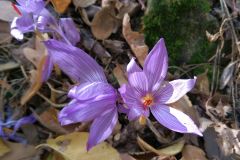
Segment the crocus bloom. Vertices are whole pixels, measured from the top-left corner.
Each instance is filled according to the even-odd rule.
[[[61,69],[64,72],[71,78],[81,84],[74,87],[70,90],[68,95],[72,100],[67,106],[62,109],[59,115],[59,120],[62,125],[66,125],[74,123],[81,122],[93,121],[90,129],[90,133],[87,145],[87,150],[91,149],[95,145],[103,141],[112,133],[113,129],[117,122],[118,116],[117,112],[116,101],[117,97],[115,89],[109,84],[107,82],[103,69],[99,66],[95,60],[82,50],[73,46],[59,41],[53,40],[49,40],[45,42],[45,44],[52,58],[53,62],[57,64]]]
[[[146,58],[144,65],[142,70],[138,65],[133,58],[127,66],[128,80],[128,84],[123,84],[119,90],[124,102],[129,109],[128,116],[129,120],[133,120],[138,118],[143,119],[149,116],[150,111],[159,123],[173,131],[184,133],[192,133],[202,135],[194,123],[189,116],[178,110],[168,106],[168,104],[174,103],[194,87],[196,79],[180,79],[169,82],[165,82],[163,81],[166,76],[167,72],[168,64],[168,59],[166,47],[163,39],[160,39],[151,51]]]

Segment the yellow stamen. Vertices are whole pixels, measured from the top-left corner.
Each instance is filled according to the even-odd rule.
[[[143,97],[142,100],[143,105],[145,109],[148,107],[150,107],[153,103],[153,99],[154,99],[152,95],[150,94],[145,94],[147,95]]]

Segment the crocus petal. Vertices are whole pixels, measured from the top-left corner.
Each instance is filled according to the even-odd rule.
[[[20,17],[15,17],[12,22],[11,25],[11,35],[17,39],[20,40],[24,39],[23,38],[23,33],[29,32],[33,31],[34,27],[33,26],[33,19],[29,16],[31,15],[28,15]]]
[[[115,101],[114,101],[111,99],[105,99],[98,101],[94,101],[87,103],[80,103],[75,100],[70,104],[62,109],[59,114],[59,120],[61,123],[61,125],[67,125],[72,123],[83,122],[87,122],[92,120],[96,118],[102,114],[105,111],[115,106]]]
[[[144,72],[135,72],[131,74],[130,74],[128,78],[128,80],[131,86],[135,88],[135,90],[137,90],[139,94],[141,94],[143,96],[149,91],[148,86],[148,80]]]
[[[53,68],[53,64],[50,56],[48,54],[46,58],[46,59],[42,72],[42,82],[43,82],[47,81],[51,74]]]
[[[127,115],[129,120],[131,121],[134,120],[138,119],[140,116],[149,117],[150,114],[149,109],[144,109],[143,106],[139,105],[140,106],[134,105],[136,106],[132,106],[129,111]]]
[[[23,125],[27,124],[31,124],[35,122],[36,120],[34,116],[32,115],[28,116],[22,118],[18,120],[17,121],[15,125],[14,124],[14,129],[12,133],[10,134],[14,135],[19,128]]]
[[[171,107],[169,107],[165,105],[157,105],[159,106],[154,106],[150,107],[150,109],[153,115],[157,120],[160,123],[167,128],[174,131],[182,133],[192,133],[202,136],[202,134],[199,130],[198,128],[189,116],[178,110]]]
[[[130,62],[128,63],[127,68],[127,72],[129,76],[131,73],[138,72],[142,72],[142,70],[137,63],[136,64],[135,58],[132,58]]]
[[[82,50],[71,45],[66,44],[62,42],[53,39],[44,42],[46,47],[51,55],[52,57],[53,62],[57,64],[65,73],[66,74],[73,79],[81,83],[86,82],[107,82],[107,81],[102,68],[99,66],[95,60]]]
[[[158,103],[163,104],[168,104],[176,102],[178,100],[193,88],[195,84],[196,80],[196,78],[192,79],[180,79],[169,82],[159,93]]]
[[[79,32],[76,27],[72,19],[73,18],[61,18],[59,22],[60,26],[61,26],[64,33],[65,34],[62,36],[66,36],[66,38],[73,44],[71,45],[76,45],[80,40],[80,36]]]
[[[114,109],[105,112],[102,116],[95,119],[92,124],[90,129],[90,133],[87,145],[87,150],[89,150],[94,146],[100,143],[106,139],[110,136],[117,122],[118,116],[117,112],[117,108],[112,108]]]
[[[90,83],[86,82],[87,83],[84,83],[74,87],[69,91],[68,96],[72,98],[74,98],[79,101],[77,102],[93,101],[97,101],[103,99],[109,98],[115,100],[116,98],[116,93],[113,87],[107,83],[97,82]]]
[[[40,12],[45,6],[45,2],[42,0],[17,0],[18,4],[20,5],[22,9],[24,9],[25,12],[32,13],[36,13],[36,14]]]
[[[153,48],[149,54],[148,55],[144,63],[144,65],[143,69],[145,73],[149,80],[149,86],[150,88],[154,86],[154,84],[156,89],[156,85],[159,86],[164,78],[166,77],[168,65],[168,59],[166,47],[164,41],[165,40],[161,38]]]

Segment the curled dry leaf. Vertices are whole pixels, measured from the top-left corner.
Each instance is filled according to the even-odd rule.
[[[142,148],[144,150],[150,151],[160,156],[172,156],[177,154],[181,152],[185,143],[186,142],[182,139],[175,143],[167,147],[160,149],[156,149],[150,145],[138,136],[137,138],[137,142],[141,149]]]
[[[10,43],[10,42],[12,38],[11,34],[10,33],[10,29],[9,24],[10,23],[6,22],[0,20],[0,27],[1,25],[0,30],[0,44],[3,43]]]
[[[65,12],[69,5],[70,5],[71,1],[72,0],[51,0],[52,3],[56,12],[60,13],[60,14]]]
[[[123,66],[119,64],[117,64],[113,71],[113,73],[117,80],[120,86],[121,85],[127,83],[127,79],[123,69]]]
[[[86,145],[88,137],[88,133],[84,132],[75,132],[70,134],[57,137],[56,139],[48,139],[46,144],[42,144],[37,147],[49,147],[56,151],[65,157],[66,159],[71,160],[117,160],[121,160],[119,153],[113,148],[108,144],[104,142],[96,146],[89,151],[87,153],[86,149]]]
[[[137,58],[140,64],[143,65],[149,49],[147,45],[145,44],[144,39],[144,35],[137,32],[132,31],[130,23],[130,18],[128,14],[125,14],[123,20],[123,30],[122,28],[123,35],[126,40],[130,46],[131,48],[131,49]]]
[[[98,12],[96,13],[91,24],[91,30],[96,39],[103,40],[108,38],[116,29],[117,26],[118,28],[118,22],[116,18],[116,14],[114,8],[114,6],[108,6],[103,8]]]
[[[94,4],[96,1],[97,0],[73,0],[73,3],[76,8],[80,7],[83,8],[89,7],[89,6]]]
[[[123,5],[119,5],[118,9],[118,13],[117,17],[121,19],[123,18],[125,14],[129,14],[130,16],[137,12],[140,8],[139,4],[135,2],[131,1],[126,1],[128,2],[123,3],[125,2],[119,2]]]
[[[209,33],[207,30],[206,33],[207,38],[210,42],[214,42],[219,39],[220,35],[220,32],[218,32],[215,34],[214,35]]]
[[[185,145],[182,152],[182,156],[181,160],[207,160],[207,159],[203,150],[195,146],[190,145],[186,145],[186,147]]]
[[[229,83],[233,76],[234,67],[237,61],[233,62],[230,62],[224,69],[220,79],[220,89],[224,89],[225,86]]]

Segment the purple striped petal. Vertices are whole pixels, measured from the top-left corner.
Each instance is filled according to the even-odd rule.
[[[168,67],[168,61],[167,50],[163,38],[161,38],[153,48],[149,54],[148,55],[144,63],[144,65],[143,69],[145,73],[148,78],[150,87],[151,89],[155,84],[155,88],[159,87],[161,83],[166,76]]]
[[[165,105],[157,105],[159,106],[154,106],[150,107],[150,109],[153,115],[157,120],[160,123],[167,128],[174,131],[182,133],[192,133],[202,136],[202,134],[198,129],[198,128],[189,116],[178,110],[171,107],[169,107]]]
[[[112,86],[107,83],[97,82],[93,82],[95,83],[84,83],[74,87],[69,91],[68,96],[75,99],[79,102],[94,101],[96,101],[108,98],[111,99],[116,100],[116,94],[115,90]]]
[[[18,4],[22,7],[20,8],[25,11],[25,12],[38,14],[45,6],[45,2],[42,0],[17,0]]]
[[[11,35],[17,39],[20,40],[22,40],[24,36],[23,35],[24,33],[33,31],[34,29],[33,20],[31,16],[27,14],[28,15],[21,16],[23,17],[18,17],[14,18],[11,24]]]
[[[36,120],[36,118],[32,115],[28,116],[22,118],[18,120],[17,121],[15,125],[14,124],[14,129],[12,133],[10,134],[13,135],[14,135],[21,126],[27,124],[31,124],[35,122]]]
[[[131,73],[138,72],[142,72],[142,70],[137,63],[136,64],[135,58],[132,58],[130,62],[128,63],[127,68],[127,72],[129,76]]]
[[[42,82],[46,82],[49,78],[51,74],[53,67],[53,65],[50,55],[47,55],[47,56],[42,72]]]
[[[79,32],[76,27],[72,19],[73,18],[61,18],[59,22],[60,26],[61,26],[64,33],[63,37],[64,36],[66,36],[66,38],[70,41],[72,45],[76,45],[80,40],[80,36]]]
[[[148,84],[148,79],[144,72],[135,72],[131,74],[130,74],[128,78],[128,80],[129,82],[132,88],[133,86],[135,90],[137,90],[138,93],[142,96],[143,96],[149,91]]]
[[[100,143],[108,138],[111,134],[117,122],[118,116],[117,112],[117,108],[113,108],[113,109],[107,111],[101,115],[101,117],[96,118],[92,124],[90,130],[89,138],[88,141],[87,146],[87,150],[89,150],[94,146]]]
[[[149,117],[150,114],[149,109],[144,109],[143,106],[139,105],[141,106],[134,105],[136,106],[132,106],[129,111],[127,115],[129,120],[131,121],[134,120],[138,119],[140,116]]]
[[[80,103],[75,100],[72,101],[72,103],[62,109],[59,114],[59,120],[61,123],[61,125],[66,125],[79,122],[85,122],[90,121],[96,118],[101,115],[101,114],[107,110],[111,109],[111,108],[115,107],[115,101],[114,101],[111,99],[105,99],[98,101],[94,101],[87,103]]]
[[[180,79],[169,82],[159,93],[158,95],[159,95],[157,99],[157,103],[162,104],[168,104],[176,102],[178,100],[193,88],[195,84],[196,80],[196,78],[192,79]]]
[[[62,42],[53,39],[44,42],[46,47],[51,55],[52,57],[53,62],[57,64],[61,69],[66,74],[71,78],[81,83],[88,82],[107,82],[106,78],[104,74],[103,69],[99,66],[95,60],[82,50],[71,45],[66,44]]]

